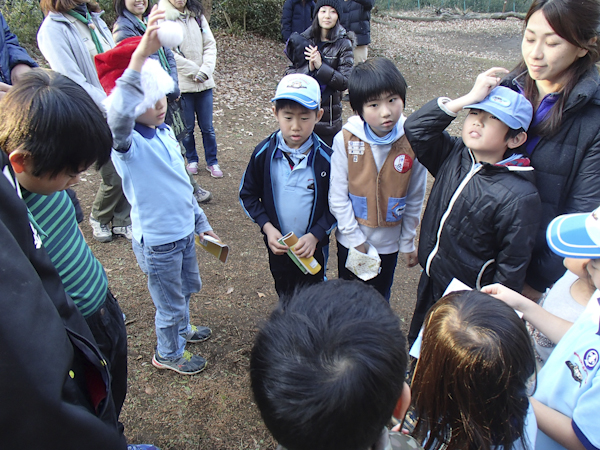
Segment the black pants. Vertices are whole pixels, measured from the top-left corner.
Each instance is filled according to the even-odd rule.
[[[269,265],[275,284],[275,288],[280,298],[284,296],[292,295],[296,288],[305,285],[316,284],[324,280],[324,255],[322,246],[318,245],[313,256],[318,261],[321,266],[321,270],[315,275],[307,274],[303,274],[296,264],[291,259],[287,254],[281,255],[275,255],[267,245],[269,256]]]
[[[395,270],[397,264],[398,252],[390,254],[379,254],[381,261],[381,271],[377,276],[365,282],[365,281],[362,282],[374,287],[389,303]],[[338,258],[338,277],[345,280],[361,280],[345,267],[349,249],[337,242]]]
[[[102,353],[108,364],[109,371],[112,377],[111,390],[114,401],[116,412],[118,417],[121,411],[126,395],[127,389],[127,334],[122,312],[117,301],[109,290],[108,291],[104,305],[98,310],[90,316],[85,319],[97,343],[99,349]]]

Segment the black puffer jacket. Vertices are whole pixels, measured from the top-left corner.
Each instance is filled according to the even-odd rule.
[[[498,282],[518,291],[522,289],[540,219],[540,200],[535,186],[533,169],[529,167],[492,165],[487,163],[477,165],[472,153],[460,138],[452,137],[444,131],[453,119],[438,106],[437,100],[433,100],[408,117],[404,127],[407,137],[420,163],[424,165],[435,178],[421,225],[418,254],[420,263],[431,280],[443,289],[454,277],[474,288]]]
[[[331,147],[333,138],[342,128],[342,113],[341,94],[347,87],[348,79],[353,67],[353,43],[354,37],[352,33],[348,33],[341,27],[337,27],[337,32],[333,37],[331,41],[319,43],[322,47],[320,51],[323,63],[319,69],[311,72],[308,63],[304,58],[304,47],[308,44],[316,46],[317,42],[310,34],[310,28],[301,34],[293,33],[287,43],[285,51],[293,64],[286,70],[286,74],[295,73],[303,73],[311,76],[317,80],[321,87],[322,96],[321,105],[324,110],[323,119],[315,126],[315,133]]]
[[[547,245],[545,235],[548,224],[556,216],[567,213],[590,212],[600,205],[600,78],[595,66],[574,88],[566,102],[561,127],[555,135],[541,139],[530,156],[531,164],[535,169],[537,186],[542,203],[542,214],[532,258],[527,274],[526,282],[536,290],[543,291],[564,274],[565,269],[562,263],[562,258],[552,253]],[[502,83],[514,89],[518,89],[513,74]]]
[[[340,18],[341,25],[348,31],[352,31],[356,36],[356,46],[368,45],[370,42],[370,24],[371,10],[374,5],[374,0],[346,0],[341,2],[342,4],[342,14]]]

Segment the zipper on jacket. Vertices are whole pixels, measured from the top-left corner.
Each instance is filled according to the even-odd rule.
[[[472,165],[469,172],[461,182],[451,198],[447,209],[440,220],[440,222],[436,238],[436,243],[433,249],[427,259],[425,269],[427,276],[430,276],[430,269],[433,259],[436,255],[439,249],[441,234],[445,223],[452,211],[453,206],[467,184],[471,179],[484,165],[475,166],[475,161],[472,154],[469,149],[469,151],[472,161]]]

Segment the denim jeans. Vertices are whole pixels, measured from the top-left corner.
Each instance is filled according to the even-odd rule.
[[[209,89],[204,91],[195,93],[181,93],[182,103],[188,133],[182,142],[186,151],[186,158],[188,162],[198,162],[199,158],[196,150],[194,132],[196,119],[201,131],[206,163],[208,165],[213,165],[218,164],[217,157],[217,146],[215,134],[213,126],[213,90]]]
[[[182,356],[185,348],[186,341],[185,336],[191,329],[189,322],[189,302],[191,293],[200,291],[201,285],[193,232],[186,237],[171,243],[155,246],[149,246],[132,239],[133,250],[141,269],[148,277],[148,288],[156,308],[155,325],[158,344],[157,351],[161,357],[169,359],[176,359]]]

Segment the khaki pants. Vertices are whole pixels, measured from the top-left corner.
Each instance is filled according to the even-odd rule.
[[[368,45],[361,45],[363,46],[359,46],[355,47],[353,51],[354,63],[355,66],[360,63],[365,61],[367,59],[368,55]]]
[[[103,224],[107,224],[111,222],[113,227],[123,227],[131,224],[130,213],[131,207],[124,195],[122,190],[121,179],[115,169],[111,159],[110,161],[100,168],[99,172],[101,176],[102,180],[94,201],[91,214],[93,218]]]

